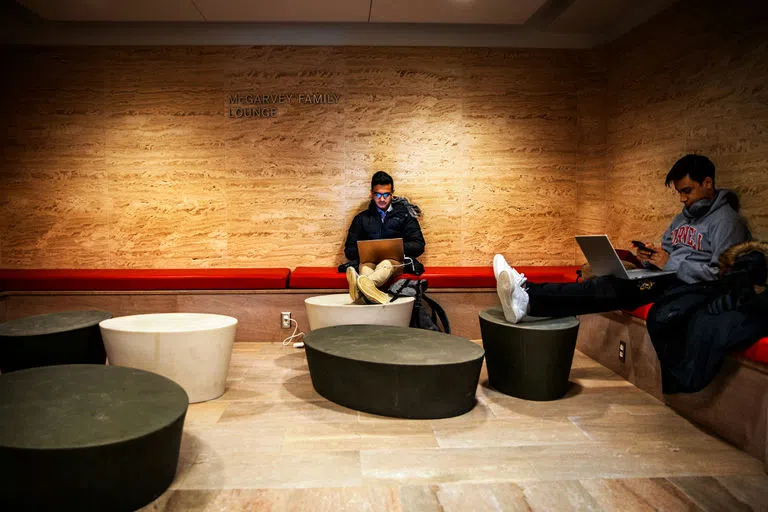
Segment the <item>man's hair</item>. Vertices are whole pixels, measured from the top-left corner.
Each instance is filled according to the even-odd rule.
[[[672,167],[666,176],[665,185],[668,186],[674,181],[680,180],[686,176],[700,184],[709,176],[712,180],[714,186],[715,178],[715,167],[712,161],[703,155],[692,154],[688,154],[677,161]]]
[[[371,190],[378,185],[386,186],[387,185],[391,185],[394,191],[394,183],[392,177],[384,171],[377,171],[373,176],[371,180]]]

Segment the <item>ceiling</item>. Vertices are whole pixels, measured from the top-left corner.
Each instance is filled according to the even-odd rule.
[[[38,36],[61,37],[67,34],[76,39],[99,33],[108,39],[118,34],[128,37],[131,29],[140,28],[145,33],[152,31],[163,40],[174,33],[183,39],[198,34],[225,40],[228,32],[236,39],[253,39],[244,26],[259,26],[265,33],[248,42],[265,43],[271,36],[277,44],[291,44],[281,39],[280,34],[288,30],[303,44],[312,44],[313,37],[319,39],[316,44],[330,44],[323,32],[336,28],[330,39],[340,39],[339,44],[387,44],[387,38],[405,45],[427,43],[430,38],[439,45],[449,45],[453,36],[457,44],[482,46],[484,34],[486,46],[529,46],[578,47],[591,46],[614,39],[670,5],[677,0],[19,0],[8,9],[5,17],[24,21],[15,25],[36,32]],[[473,37],[481,44],[471,44]],[[310,41],[301,42],[308,34]]]

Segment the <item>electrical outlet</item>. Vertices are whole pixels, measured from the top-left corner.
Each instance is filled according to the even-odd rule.
[[[281,312],[281,328],[286,329],[291,327],[291,312]]]
[[[620,341],[619,344],[619,359],[621,362],[625,362],[626,358],[626,342],[624,341]]]

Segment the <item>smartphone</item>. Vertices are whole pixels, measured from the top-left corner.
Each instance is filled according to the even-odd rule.
[[[655,251],[644,244],[644,242],[636,240],[632,240],[634,241],[631,241],[632,245],[637,248],[651,253],[655,253],[657,251]]]

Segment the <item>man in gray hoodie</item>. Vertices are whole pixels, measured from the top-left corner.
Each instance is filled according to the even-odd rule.
[[[706,156],[689,154],[677,161],[667,174],[665,185],[675,187],[684,206],[682,212],[675,217],[663,236],[661,247],[650,245],[638,250],[638,259],[675,274],[650,279],[628,280],[610,276],[601,276],[578,283],[528,283],[524,275],[509,266],[501,254],[494,256],[493,266],[497,281],[497,290],[507,321],[517,323],[528,315],[548,317],[576,315],[623,309],[632,309],[654,301],[662,292],[682,283],[692,283],[716,280],[719,271],[718,262],[720,255],[731,246],[752,239],[747,224],[738,212],[738,199],[732,191],[715,188],[715,166]]]

